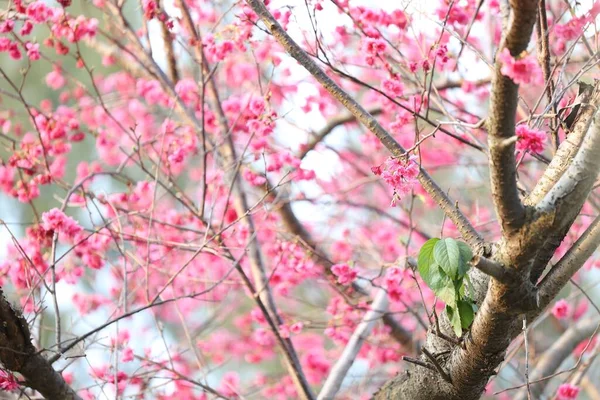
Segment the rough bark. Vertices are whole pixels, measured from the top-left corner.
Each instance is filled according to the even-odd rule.
[[[518,85],[509,78],[501,73],[502,64],[496,61],[491,99],[491,106],[488,124],[490,155],[490,175],[492,195],[502,229],[506,233],[511,233],[521,227],[525,220],[525,209],[519,197],[516,178],[516,162],[514,154],[515,145],[513,141],[507,144],[506,140],[515,136],[516,112],[518,101]],[[514,58],[518,56],[527,48],[535,24],[538,2],[531,0],[511,0],[510,4],[512,11],[512,23],[503,41],[505,47]]]
[[[5,368],[11,371],[20,373],[25,378],[24,385],[37,391],[49,400],[80,400],[80,398],[72,388],[66,383],[61,374],[54,370],[48,360],[36,350],[31,341],[30,332],[26,321],[22,315],[11,306],[4,296],[0,288],[0,318],[2,325],[0,329],[0,361]]]

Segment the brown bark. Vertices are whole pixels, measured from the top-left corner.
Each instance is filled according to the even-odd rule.
[[[66,383],[61,374],[53,369],[51,363],[36,350],[31,341],[30,332],[26,321],[22,315],[11,306],[4,296],[0,288],[0,318],[2,325],[0,329],[0,361],[5,368],[11,371],[20,373],[25,379],[24,385],[36,390],[49,400],[76,400],[81,399],[71,387]]]

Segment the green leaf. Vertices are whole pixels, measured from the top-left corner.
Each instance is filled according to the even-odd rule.
[[[469,301],[462,301],[462,300],[458,302],[458,309],[460,317],[461,327],[464,329],[468,329],[472,323],[474,319],[474,311],[472,303]]]
[[[439,275],[439,267],[435,266],[434,268],[435,261],[434,263],[433,251],[435,244],[441,239],[434,238],[429,240],[421,247],[418,258],[418,270],[421,277],[429,287],[433,289],[432,282],[436,279],[436,275]]]
[[[455,280],[458,275],[459,265],[461,262],[461,257],[458,245],[454,239],[447,238],[437,242],[434,247],[433,254],[435,260],[451,279]]]
[[[462,335],[462,329],[461,320],[459,312],[455,309],[446,305],[446,312],[448,316],[450,322],[457,337],[460,338]]]
[[[470,262],[473,257],[473,254],[469,246],[465,242],[458,241],[457,243],[459,250],[461,261],[459,265],[459,270],[458,272],[459,276],[464,276],[468,271],[470,267]]]
[[[434,291],[434,292],[438,298],[451,307],[456,307],[457,302],[459,299],[457,292],[452,281],[448,279],[446,281],[447,284]]]
[[[467,283],[466,287],[467,286],[469,290],[470,298],[473,299],[475,298],[474,288],[469,276],[465,274],[465,278]]]
[[[429,288],[437,294],[441,290],[444,288],[452,285],[452,281],[440,267],[435,263],[431,264],[430,271],[431,280],[428,284]]]

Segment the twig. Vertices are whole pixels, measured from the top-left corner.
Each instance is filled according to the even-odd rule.
[[[435,368],[440,374],[445,381],[449,383],[453,383],[452,382],[450,377],[438,362],[435,358],[427,349],[427,348],[423,347],[422,350],[424,354],[431,362],[434,366]]]
[[[434,371],[436,371],[436,369],[431,365],[417,359],[410,357],[406,356],[402,356],[402,360],[428,369]]]
[[[527,390],[527,396],[528,400],[531,400],[531,389],[529,379],[529,352],[528,335],[527,318],[526,314],[523,318],[523,329],[522,327],[524,337],[525,359],[525,375]]]

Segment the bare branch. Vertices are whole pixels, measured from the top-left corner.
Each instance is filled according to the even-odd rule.
[[[531,374],[530,379],[533,383],[530,384],[531,395],[533,399],[541,398],[545,387],[550,379],[541,379],[555,373],[560,366],[572,353],[579,343],[588,338],[597,330],[600,319],[596,317],[592,319],[583,319],[567,329],[537,360],[535,368]],[[527,392],[521,392],[514,398],[517,400],[523,400],[527,399]]]
[[[513,282],[516,278],[516,277],[513,271],[496,262],[484,257],[476,255],[471,261],[474,267],[478,269],[487,275],[492,277],[501,282],[506,283]]]
[[[161,27],[161,33],[164,46],[165,55],[167,62],[167,68],[168,75],[171,81],[175,84],[179,79],[179,74],[177,65],[177,61],[175,55],[174,46],[174,42],[170,32],[166,21],[160,21]],[[164,7],[164,4],[161,5]]]
[[[318,66],[302,48],[296,43],[292,39],[275,19],[260,0],[246,0],[253,10],[260,18],[274,37],[292,57],[298,61],[326,90],[354,115],[357,120],[367,127],[395,157],[401,157],[406,155],[405,149],[380,125],[378,121],[347,93],[341,88],[324,72]],[[440,187],[436,184],[425,170],[421,168],[421,172],[418,178],[424,188],[438,204],[452,222],[457,226],[463,237],[472,247],[479,248],[483,246],[483,239],[466,218],[456,207]]]
[[[370,309],[364,316],[362,320],[356,328],[338,360],[331,370],[317,398],[319,400],[333,400],[361,348],[363,343],[368,337],[375,323],[386,313],[388,306],[387,291],[382,288],[377,292]]]
[[[492,85],[491,106],[488,121],[488,138],[490,150],[490,173],[492,194],[496,211],[504,233],[509,236],[520,228],[525,221],[525,209],[520,199],[517,187],[516,170],[516,162],[514,154],[514,144],[504,145],[504,141],[511,138],[515,135],[516,113],[518,102],[518,85],[509,78],[501,73],[502,63],[497,59]],[[503,41],[504,46],[500,46],[499,52],[505,47],[513,57],[519,56],[526,49],[530,39],[536,19],[537,1],[525,0],[511,0],[510,4],[512,9],[512,23]]]

